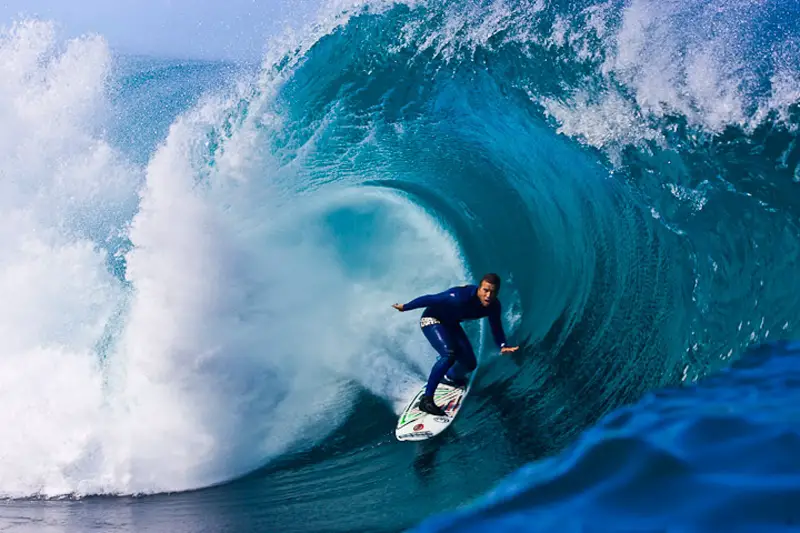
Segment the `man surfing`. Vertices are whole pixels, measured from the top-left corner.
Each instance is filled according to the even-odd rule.
[[[434,403],[433,394],[441,381],[456,387],[466,385],[467,381],[466,374],[474,370],[478,364],[471,345],[459,322],[488,317],[494,339],[502,353],[514,352],[519,348],[507,346],[501,318],[501,304],[497,297],[500,286],[500,277],[496,274],[490,273],[483,276],[479,285],[468,285],[451,288],[441,293],[421,296],[405,304],[392,304],[394,308],[401,312],[425,307],[420,320],[420,326],[424,335],[439,355],[431,371],[423,397],[420,401],[419,409],[424,412],[438,416],[446,416],[445,412]]]

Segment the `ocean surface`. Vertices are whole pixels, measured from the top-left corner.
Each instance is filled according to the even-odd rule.
[[[0,527],[5,531],[331,532],[474,531],[621,532],[800,531],[800,278],[800,43],[800,5],[795,2],[633,0],[607,2],[377,0],[324,7],[316,24],[270,42],[260,64],[137,57],[116,54],[102,35],[63,39],[52,20],[9,20],[0,34],[0,475]],[[418,312],[397,313],[390,305],[475,280],[488,270],[501,274],[505,330],[519,352],[500,356],[482,322],[467,326],[481,361],[467,401],[454,425],[438,439],[416,444],[396,442],[393,429],[404,402],[424,380],[436,357],[417,327]]]

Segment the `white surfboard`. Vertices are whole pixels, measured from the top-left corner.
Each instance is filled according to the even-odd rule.
[[[442,417],[423,412],[418,409],[418,404],[424,393],[425,385],[423,385],[407,405],[399,417],[395,432],[398,441],[419,441],[428,439],[436,436],[448,428],[460,410],[468,391],[468,387],[455,387],[442,383],[437,388],[434,394],[434,402],[445,411],[446,416]]]

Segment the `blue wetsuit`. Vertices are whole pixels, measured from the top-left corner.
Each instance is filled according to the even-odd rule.
[[[404,311],[425,307],[420,322],[423,333],[439,355],[429,377],[425,392],[426,396],[432,396],[442,378],[447,374],[448,378],[455,381],[463,379],[467,373],[473,371],[477,365],[476,358],[469,340],[460,325],[460,321],[477,319],[488,317],[495,343],[501,348],[505,345],[506,341],[501,319],[501,303],[496,299],[487,307],[483,306],[477,296],[478,285],[467,285],[448,289],[441,293],[421,296],[403,305]]]

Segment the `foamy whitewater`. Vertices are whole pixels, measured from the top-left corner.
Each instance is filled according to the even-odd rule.
[[[98,37],[73,41],[61,52],[51,23],[17,23],[5,36],[2,49],[4,67],[14,75],[3,79],[4,154],[3,265],[3,422],[16,433],[0,445],[1,491],[9,496],[177,491],[206,486],[247,473],[300,441],[322,439],[350,411],[352,399],[343,380],[356,380],[386,396],[402,385],[404,364],[381,353],[391,321],[358,320],[381,309],[396,291],[413,283],[436,285],[464,275],[454,243],[398,195],[342,193],[319,207],[305,201],[287,218],[285,194],[268,181],[245,179],[266,169],[256,157],[231,151],[215,159],[215,170],[205,170],[193,159],[229,102],[212,97],[175,121],[145,167],[138,167],[102,137],[110,108],[103,86],[112,67],[106,43]],[[380,205],[396,246],[377,252],[379,262],[406,262],[422,255],[437,262],[437,273],[395,277],[390,285],[343,272],[314,225],[318,219],[341,212],[368,213]],[[408,333],[399,347],[423,363],[420,340]],[[241,149],[260,140],[250,127],[237,132]],[[124,276],[115,275],[115,265],[124,261]],[[377,371],[384,375],[378,384],[371,377]]]
[[[261,65],[120,56],[101,35],[64,39],[56,21],[15,19],[0,32],[0,362],[0,493],[8,505],[0,520],[70,532],[101,520],[124,532],[159,525],[173,530],[398,531],[423,523],[420,530],[616,531],[633,527],[675,531],[790,529],[800,520],[794,507],[800,473],[793,459],[795,345],[774,344],[758,357],[745,353],[755,345],[796,337],[800,301],[797,278],[800,153],[797,140],[800,69],[798,10],[791,4],[628,1],[595,3],[422,0],[325,5],[315,24],[273,40]],[[495,354],[482,324],[468,326],[481,362],[466,408],[447,435],[423,446],[398,443],[393,438],[394,419],[411,392],[423,382],[436,357],[418,329],[416,313],[397,314],[390,305],[473,280],[488,270],[502,275],[505,330],[523,348],[512,357]],[[743,437],[772,452],[774,463],[756,462]],[[76,514],[73,500],[92,506]],[[120,505],[138,508],[135,521]]]

